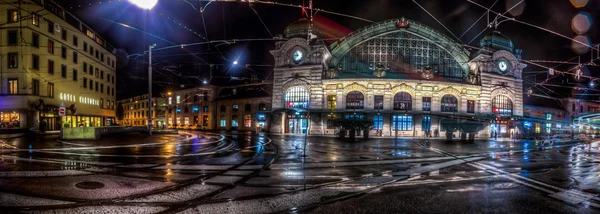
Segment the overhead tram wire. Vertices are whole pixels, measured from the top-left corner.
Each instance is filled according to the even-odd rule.
[[[482,16],[481,16],[466,30],[459,38],[459,39],[466,35],[468,31],[469,32],[483,17],[485,17],[489,12],[487,11],[483,13]],[[495,4],[499,1],[497,0],[492,4],[491,8],[492,7],[496,5]],[[486,23],[486,25],[488,24],[490,23]]]
[[[422,6],[414,0],[413,0],[413,4],[414,3],[418,6],[423,10],[437,22],[453,36],[458,40],[456,41],[460,41],[460,38],[458,37],[451,31],[441,22],[434,16]]]
[[[275,37],[273,35],[264,22],[258,13],[249,1],[248,5],[250,8],[258,18],[267,31],[271,37]]]
[[[535,25],[509,17],[506,16],[496,12],[486,7],[471,0],[466,0],[469,2],[477,6],[487,10],[490,12],[512,21],[525,25],[539,29],[553,34],[564,38],[580,44],[593,49],[598,50],[598,48],[571,38],[563,35],[554,31]]]

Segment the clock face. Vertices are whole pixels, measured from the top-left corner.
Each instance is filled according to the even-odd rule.
[[[498,64],[498,68],[500,72],[505,73],[508,69],[509,65],[507,61],[503,59],[503,60],[498,61],[497,66]]]
[[[295,50],[297,51],[294,51],[292,55],[292,59],[294,63],[299,64],[301,61],[302,63],[303,57],[303,52],[299,50]]]

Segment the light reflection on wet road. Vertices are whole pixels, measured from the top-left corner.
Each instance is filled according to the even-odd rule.
[[[527,196],[530,203],[539,206],[534,210],[549,212],[593,212],[600,207],[598,184],[600,180],[598,143],[557,142],[552,145],[518,141],[479,141],[468,143],[421,139],[385,139],[381,138],[351,142],[328,137],[308,137],[306,155],[303,150],[304,136],[270,136],[263,134],[182,132],[178,135],[155,135],[131,134],[107,137],[97,141],[57,141],[56,137],[48,136],[16,138],[0,143],[0,196],[0,208],[11,211],[114,212],[129,210],[144,212],[270,213],[274,212],[387,213],[410,212],[440,213],[501,211],[506,212],[529,212],[531,206],[503,206],[507,204],[517,204]],[[83,182],[103,187],[95,188],[79,188]],[[468,200],[467,205],[456,206],[457,200]],[[490,208],[501,206],[497,211]],[[426,206],[435,202],[436,206]]]

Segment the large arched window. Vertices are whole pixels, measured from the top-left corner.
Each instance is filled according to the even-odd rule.
[[[363,109],[364,107],[364,97],[362,93],[358,91],[352,91],[347,94],[346,101],[346,109]]]
[[[507,96],[501,95],[497,95],[499,96],[494,97],[492,101],[492,113],[497,114],[500,116],[512,116],[513,112],[513,105],[511,100]]]
[[[284,97],[285,105],[286,108],[308,108],[309,106],[309,100],[310,96],[308,91],[303,87],[298,86],[294,86],[287,89],[287,90]]]
[[[399,92],[394,96],[393,105],[393,109],[396,110],[412,110],[412,98],[410,94],[406,92]]]
[[[458,110],[458,102],[456,97],[448,94],[449,95],[444,95],[441,100],[441,112],[457,112]]]

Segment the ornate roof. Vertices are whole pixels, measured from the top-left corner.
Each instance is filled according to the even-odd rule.
[[[491,48],[497,50],[505,50],[511,52],[509,53],[514,53],[514,45],[512,41],[506,36],[502,34],[498,31],[493,31],[482,38],[479,43],[479,46],[483,48],[488,47],[486,48]]]

